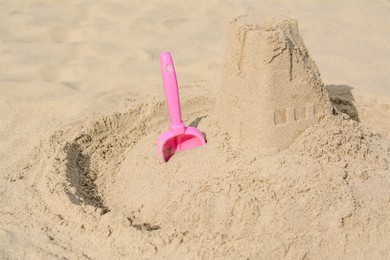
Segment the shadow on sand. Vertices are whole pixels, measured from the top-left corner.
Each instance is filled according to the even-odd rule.
[[[358,112],[355,106],[355,100],[353,96],[351,91],[353,87],[346,85],[335,85],[331,84],[333,85],[326,85],[325,87],[329,95],[331,101],[333,105],[339,112],[344,113],[350,116],[351,119],[360,122]]]

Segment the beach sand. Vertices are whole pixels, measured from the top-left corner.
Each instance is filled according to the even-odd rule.
[[[163,1],[26,1],[0,1],[0,227],[0,259],[107,259],[111,258],[200,259],[322,258],[383,259],[390,254],[390,98],[390,1],[261,1],[215,1],[183,3],[175,0]],[[228,23],[236,16],[256,12],[282,13],[297,20],[300,33],[311,57],[315,62],[334,110],[334,115],[325,115],[308,125],[289,147],[271,155],[245,151],[249,144],[234,145],[234,133],[227,130],[228,123],[220,124],[223,107],[217,104],[226,79],[225,62],[228,43]],[[156,152],[156,138],[169,127],[159,66],[159,54],[163,49],[172,53],[178,78],[184,123],[196,126],[206,135],[207,144],[203,147],[174,155],[168,163],[161,163]]]

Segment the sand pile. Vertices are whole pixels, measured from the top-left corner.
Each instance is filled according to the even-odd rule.
[[[242,16],[232,20],[229,25],[227,46],[222,83],[217,100],[216,111],[217,123],[231,136],[231,144],[240,148],[249,154],[258,153],[274,153],[289,146],[306,128],[314,123],[322,115],[331,113],[332,109],[317,67],[308,52],[299,33],[297,21],[282,15],[272,15],[264,13]]]
[[[208,118],[201,120],[198,127],[208,133],[208,145],[190,152],[176,154],[168,164],[161,164],[155,153],[154,144],[157,129],[164,130],[166,115],[162,115],[163,103],[139,106],[125,113],[91,119],[87,122],[73,125],[55,134],[41,144],[20,170],[12,171],[6,177],[12,184],[5,198],[2,219],[11,223],[16,217],[21,230],[35,236],[26,236],[23,246],[34,247],[33,254],[42,257],[48,257],[53,253],[70,257],[104,258],[109,257],[162,257],[177,258],[181,256],[215,258],[228,256],[233,258],[284,257],[296,258],[301,257],[384,257],[388,252],[390,199],[390,144],[375,132],[344,116],[327,116],[305,131],[290,148],[274,156],[245,157],[228,145],[227,136]],[[185,119],[196,121],[196,114],[210,114],[212,103],[208,99],[187,100],[183,106]],[[14,255],[21,245],[15,234],[2,231],[6,247],[3,255]],[[16,202],[21,210],[15,211],[13,206]],[[190,110],[202,106],[202,110]]]
[[[156,155],[155,138],[168,127],[164,102],[153,102],[132,107],[127,112],[92,117],[62,129],[43,141],[24,162],[9,169],[2,178],[11,185],[0,187],[1,199],[1,220],[14,231],[0,230],[1,257],[78,258],[106,259],[111,258],[153,258],[182,259],[184,255],[189,258],[225,259],[292,258],[385,258],[390,252],[388,242],[390,238],[390,145],[388,140],[344,114],[332,115],[320,112],[314,121],[298,120],[299,112],[294,112],[294,142],[288,137],[290,147],[277,154],[265,156],[260,153],[243,153],[243,148],[254,149],[261,143],[270,144],[275,136],[268,136],[253,144],[246,139],[237,139],[237,132],[227,130],[235,125],[233,121],[243,122],[247,117],[241,100],[224,113],[241,110],[242,118],[232,113],[232,122],[219,124],[223,105],[227,98],[217,101],[200,96],[182,100],[184,121],[205,132],[208,142],[205,146],[173,156],[168,163],[161,163]],[[284,30],[276,30],[277,37],[291,31],[296,49],[288,45],[270,64],[279,63],[284,74],[290,70],[285,57],[293,57],[292,77],[284,79],[257,77],[262,88],[271,85],[281,91],[279,83],[287,84],[299,92],[305,86],[304,96],[291,96],[294,92],[287,92],[283,102],[291,102],[297,111],[309,111],[299,109],[303,101],[313,102],[325,108],[329,105],[315,66],[304,50],[295,23],[283,18]],[[260,106],[244,107],[253,115]],[[251,94],[261,96],[256,91],[255,84],[250,83]],[[286,148],[288,143],[278,142],[274,145]],[[263,116],[255,125],[264,127]],[[281,102],[272,109],[284,109]],[[253,127],[249,134],[258,135]],[[299,79],[308,84],[299,86]],[[270,24],[279,20],[271,19]]]

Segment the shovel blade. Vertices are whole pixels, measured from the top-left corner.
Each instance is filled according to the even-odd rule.
[[[191,127],[186,127],[184,134],[177,135],[173,134],[170,130],[160,135],[157,143],[158,153],[162,159],[166,162],[177,152],[186,150],[194,148],[201,146],[205,144],[205,140],[203,135],[198,129]]]

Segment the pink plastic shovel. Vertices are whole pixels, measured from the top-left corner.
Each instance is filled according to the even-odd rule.
[[[172,58],[169,52],[163,51],[160,55],[160,65],[164,89],[169,116],[169,130],[159,136],[157,143],[157,150],[159,155],[165,162],[169,160],[171,156],[177,152],[201,146],[205,144],[205,140],[201,132],[197,129],[193,127],[186,127],[182,121],[178,88],[175,70]]]

